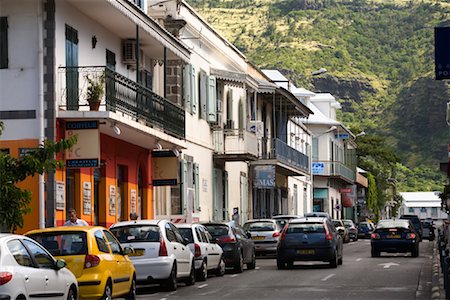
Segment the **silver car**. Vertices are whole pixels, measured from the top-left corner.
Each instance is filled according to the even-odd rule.
[[[244,230],[250,232],[253,243],[254,241],[256,253],[261,254],[272,253],[276,253],[277,248],[277,244],[280,233],[282,229],[276,220],[270,219],[260,219],[256,220],[250,220],[244,224]]]

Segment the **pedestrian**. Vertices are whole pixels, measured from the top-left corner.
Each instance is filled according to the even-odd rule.
[[[137,220],[138,218],[138,214],[135,212],[131,212],[130,215],[130,220]]]
[[[69,218],[64,224],[63,226],[89,226],[89,224],[85,221],[77,217],[77,214],[75,209],[72,208],[68,210]]]

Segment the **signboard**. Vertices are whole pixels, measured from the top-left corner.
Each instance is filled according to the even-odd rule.
[[[340,139],[349,139],[349,134],[347,133],[338,133],[340,134],[336,134],[335,137],[335,138]]]
[[[325,173],[325,163],[323,162],[313,162],[312,165],[312,174],[315,175],[324,175]]]
[[[450,51],[450,27],[436,27],[435,30],[435,74],[436,80],[450,79],[450,57],[448,54]]]
[[[99,125],[98,121],[74,121],[72,122],[66,122],[65,127],[66,125],[65,137],[69,138],[77,134],[77,142],[71,149],[66,151],[66,167],[69,168],[98,167],[99,167],[100,149],[100,140],[98,127]]]
[[[274,165],[269,165],[271,166],[255,166],[254,169],[254,178],[255,178],[253,182],[255,188],[269,189],[275,187],[276,178],[275,174],[276,174]]]
[[[342,206],[345,207],[353,207],[357,197],[356,192],[356,185],[352,185],[345,188],[340,189]]]
[[[161,151],[152,151],[152,182],[153,186],[166,186],[177,185],[178,181],[179,167],[179,163],[178,158],[173,151],[169,150],[165,150]]]
[[[132,213],[136,213],[137,197],[137,193],[136,189],[131,189],[130,192],[130,212]]]
[[[57,181],[56,184],[56,210],[64,210],[65,206],[65,183],[62,181]]]
[[[92,214],[91,213],[92,201],[91,185],[91,182],[83,182],[83,214],[88,215]]]
[[[109,215],[111,216],[115,216],[116,214],[116,188],[114,185],[110,185],[109,188],[109,199],[108,197]]]

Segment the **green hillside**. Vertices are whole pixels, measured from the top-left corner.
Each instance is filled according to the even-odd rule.
[[[441,190],[445,178],[438,170],[439,162],[447,160],[447,145],[450,141],[450,130],[445,119],[446,102],[450,100],[446,83],[434,80],[434,26],[450,26],[450,1],[338,0],[235,0],[226,1],[216,0],[188,0],[189,4],[196,8],[202,17],[239,49],[253,62],[261,68],[277,68],[298,85],[316,92],[330,92],[341,102],[343,109],[338,118],[355,131],[363,130],[369,135],[378,136],[385,140],[384,146],[392,148],[399,157],[401,164],[385,166],[400,179],[399,190]],[[326,67],[329,72],[318,77],[311,77],[311,71]]]

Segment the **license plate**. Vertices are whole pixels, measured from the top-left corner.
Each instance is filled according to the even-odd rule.
[[[400,235],[398,234],[390,234],[392,235],[388,235],[388,238],[396,239],[400,238]]]
[[[303,255],[311,255],[315,254],[315,250],[313,249],[309,249],[305,250],[297,250],[297,253]]]
[[[134,249],[134,252],[133,253],[129,253],[128,256],[143,256],[145,252],[145,250],[143,249]]]
[[[253,236],[252,239],[255,240],[263,240],[266,238],[263,236]]]

